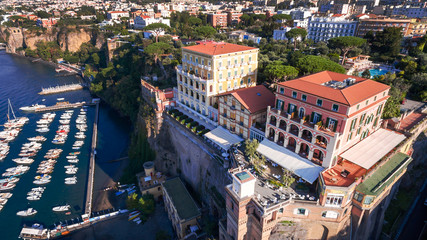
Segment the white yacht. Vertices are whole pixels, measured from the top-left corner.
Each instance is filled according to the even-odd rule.
[[[31,208],[29,208],[29,209],[17,212],[18,217],[19,216],[23,216],[23,217],[27,216],[31,216],[36,214],[38,212],[35,209]]]
[[[20,110],[25,111],[34,111],[38,109],[46,107],[46,105],[32,104],[34,105],[29,106],[25,106],[20,108]]]
[[[26,157],[22,158],[13,159],[13,161],[17,163],[18,164],[31,164],[35,161],[34,160],[30,158],[24,158]]]
[[[53,211],[59,212],[64,211],[68,211],[70,209],[70,205],[66,204],[68,205],[59,206],[55,207],[52,208]]]

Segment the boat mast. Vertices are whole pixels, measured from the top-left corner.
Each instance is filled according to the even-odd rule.
[[[9,106],[14,118],[15,120],[16,118],[16,117],[13,110],[10,100],[9,98],[8,100]]]

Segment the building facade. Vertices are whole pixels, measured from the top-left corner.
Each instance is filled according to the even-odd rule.
[[[412,20],[410,19],[398,19],[390,18],[378,17],[376,18],[372,18],[360,19],[357,31],[357,36],[359,37],[363,37],[365,36],[367,32],[371,31],[375,33],[375,32],[382,31],[387,27],[401,27],[401,31],[403,36],[407,36],[409,32],[409,30],[410,24]]]
[[[275,107],[269,109],[265,137],[323,167],[328,168],[335,165],[339,154],[363,139],[380,127],[382,110],[388,97],[389,86],[374,81],[326,71],[278,84]],[[371,89],[366,92],[366,88]]]
[[[245,139],[250,139],[250,128],[256,124],[261,125],[266,123],[267,107],[274,104],[274,94],[263,85],[259,85],[257,86],[235,90],[219,95],[218,99],[219,107],[219,115],[218,124],[223,127]]]
[[[256,48],[221,42],[201,42],[197,45],[182,48],[182,66],[178,66],[177,71],[178,105],[189,108],[196,112],[200,117],[209,119],[215,122],[218,122],[218,105],[216,96],[225,92],[256,85],[258,49]]]
[[[196,231],[200,230],[200,227],[198,221],[201,217],[201,213],[195,202],[179,177],[176,177],[171,179],[167,180],[162,184],[163,194],[163,199],[168,216],[177,235],[178,239],[184,239],[190,235],[197,235]]]
[[[112,20],[119,20],[123,17],[125,17],[129,18],[129,12],[125,11],[109,11],[107,14],[107,19]]]
[[[227,217],[219,221],[220,240],[269,239],[273,230],[283,222],[302,222],[308,234],[297,238],[319,239],[340,238],[361,239],[378,238],[384,214],[399,185],[401,179],[411,161],[412,141],[403,134],[380,127],[382,109],[388,97],[389,86],[370,80],[325,71],[298,79],[281,83],[277,87],[275,108],[268,109],[266,137],[259,145],[257,152],[265,156],[270,163],[266,163],[270,173],[279,166],[290,171],[299,179],[295,187],[283,188],[273,184],[268,173],[264,172],[261,178],[252,170],[239,167],[229,171],[232,179],[232,184],[225,186]],[[309,152],[320,150],[326,157],[319,161],[305,157],[319,154]],[[304,184],[309,190],[302,191],[297,187]],[[302,155],[300,150],[309,148]],[[272,174],[273,179],[281,178]],[[289,142],[293,142],[293,146],[289,148]],[[288,232],[279,232],[282,236]],[[321,164],[320,169],[314,166]]]
[[[228,26],[228,14],[226,13],[209,13],[207,16],[207,22],[213,27],[220,27],[224,28]]]
[[[308,38],[309,38],[316,42],[329,40],[331,38],[345,36],[353,36],[356,34],[357,22],[355,21],[348,20],[342,17],[312,17],[309,22],[308,27]]]

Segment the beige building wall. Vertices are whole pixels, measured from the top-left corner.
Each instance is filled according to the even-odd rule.
[[[208,115],[208,106],[214,106],[217,102],[216,95],[224,92],[256,85],[257,75],[257,67],[258,49],[249,50],[245,51],[214,56],[183,49],[182,54],[182,68],[177,70],[178,94],[179,101],[192,107],[197,111],[204,115]]]

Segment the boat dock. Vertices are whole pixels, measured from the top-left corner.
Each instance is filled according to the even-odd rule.
[[[57,72],[64,71],[71,73],[77,73],[77,71],[70,67],[63,64],[58,64],[57,68],[58,66],[58,68],[55,69]]]
[[[71,232],[79,230],[97,223],[103,221],[112,219],[124,213],[129,211],[125,209],[126,210],[121,210],[109,212],[105,214],[96,216],[96,217],[89,218],[82,214],[82,221],[75,223],[74,224],[73,220],[71,225],[66,225],[58,226],[54,229],[39,228],[27,227],[23,227],[19,236],[19,238],[26,240],[33,240],[38,239],[36,240],[52,239],[59,238],[70,234]]]
[[[81,107],[85,105],[92,105],[88,103],[84,102],[68,103],[70,102],[60,102],[56,104],[56,105],[39,108],[35,110],[36,113],[45,112],[55,111]]]
[[[38,93],[41,95],[44,95],[60,93],[65,92],[79,90],[83,89],[83,85],[79,84],[71,84],[67,85],[63,85],[54,87],[45,88],[42,88],[42,91]]]
[[[92,211],[92,203],[94,179],[95,163],[96,152],[97,138],[97,132],[98,132],[97,128],[98,124],[99,108],[99,102],[97,102],[96,105],[95,119],[94,121],[93,130],[92,141],[90,158],[89,163],[89,171],[87,185],[87,189],[85,205],[85,214],[86,214],[90,215]]]

